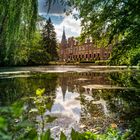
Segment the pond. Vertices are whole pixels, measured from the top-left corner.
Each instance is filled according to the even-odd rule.
[[[70,135],[72,127],[76,130],[81,132],[90,130],[95,133],[103,133],[111,124],[119,128],[122,132],[131,127],[131,123],[137,118],[139,118],[140,112],[140,70],[135,68],[119,67],[106,67],[100,66],[96,67],[88,65],[86,66],[56,66],[34,67],[24,67],[2,68],[0,70],[0,116],[8,120],[11,125],[8,130],[15,135],[12,137],[17,137],[17,134],[23,133],[21,129],[16,130],[12,127],[16,125],[23,127],[28,125],[35,128],[39,134],[48,129],[50,129],[54,138],[58,139],[60,132],[62,131],[68,136]],[[37,94],[37,90],[44,90],[43,95],[39,96]]]

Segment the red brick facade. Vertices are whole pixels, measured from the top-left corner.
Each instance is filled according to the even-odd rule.
[[[79,61],[84,60],[82,61],[97,60],[106,60],[110,57],[111,51],[112,50],[111,46],[107,48],[99,48],[89,39],[87,39],[87,41],[85,43],[81,44],[77,41],[73,38],[75,37],[68,38],[68,40],[66,40],[65,32],[63,31],[62,41],[61,41],[59,54],[60,60],[61,61]]]

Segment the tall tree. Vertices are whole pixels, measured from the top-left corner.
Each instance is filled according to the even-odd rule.
[[[50,18],[47,20],[42,32],[44,33],[42,33],[43,41],[43,45],[47,53],[49,53],[51,57],[51,60],[56,60],[58,57],[57,50],[57,46],[56,33],[53,25]]]
[[[44,65],[48,64],[48,63],[50,59],[50,54],[46,52],[46,50],[42,45],[42,36],[40,32],[36,32],[34,33],[34,37],[31,41],[31,44],[29,54],[28,61],[28,65]]]
[[[140,47],[140,0],[69,0],[69,3],[73,10],[75,8],[79,11],[79,15],[81,19],[82,31],[83,36],[89,36],[91,35],[95,40],[97,44],[102,46],[106,46],[111,43],[114,47],[113,48],[113,54],[112,59],[111,59],[114,64],[119,63],[121,63],[121,59],[125,56],[125,57],[128,56],[129,58],[128,54],[132,54],[129,52],[132,51],[136,48],[136,49]]]
[[[25,38],[29,38],[31,34],[35,29],[35,25],[37,17],[37,12],[38,4],[37,0],[27,0],[29,1],[21,0],[1,0],[0,3],[0,44],[0,53],[1,61],[0,63],[4,63],[8,64],[11,59],[11,56],[12,58],[14,54],[14,50],[16,46],[15,44],[23,37]]]
[[[0,65],[8,65],[16,54],[15,52],[15,48],[19,49],[21,40],[25,40],[28,42],[32,36],[35,30],[38,12],[38,0],[0,0]],[[48,10],[49,10],[50,6],[55,0],[46,0],[48,6]]]

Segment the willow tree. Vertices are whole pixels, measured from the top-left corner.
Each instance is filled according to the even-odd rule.
[[[37,18],[38,10],[38,0],[0,0],[0,64],[6,64],[10,63],[11,57],[13,57],[14,53],[15,47],[19,47],[19,46],[20,40],[24,39],[28,41],[32,36],[32,35],[35,30]],[[54,0],[46,0],[47,3],[45,4],[48,4],[48,8],[49,10],[50,6]]]
[[[11,50],[14,50],[15,42],[19,41],[22,38],[20,37],[29,38],[31,34],[35,29],[35,24],[37,17],[37,12],[38,4],[36,0],[1,0],[0,3],[0,43],[0,50],[1,64],[3,60],[4,64],[5,62],[9,63],[10,58],[9,56],[13,54],[13,51]]]

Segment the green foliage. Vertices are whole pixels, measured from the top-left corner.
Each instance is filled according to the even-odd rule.
[[[81,18],[82,34],[83,38],[91,36],[96,44],[101,47],[102,46],[107,46],[111,44],[113,48],[113,52],[111,60],[112,64],[120,64],[122,59],[125,61],[131,56],[127,56],[129,52],[130,53],[134,51],[132,50],[139,48],[140,46],[140,11],[140,4],[139,6],[140,1],[138,0],[116,0],[118,1],[112,0],[81,0],[69,0],[68,3],[72,8],[69,10],[73,10],[75,8],[79,11],[79,15],[77,15]],[[126,55],[128,58],[125,59]]]
[[[138,140],[140,137],[140,118],[135,118],[135,120],[133,122],[131,128],[132,126],[132,136],[130,133],[131,138]]]
[[[26,132],[21,134],[15,139],[18,140],[38,140],[37,133],[36,129],[27,127],[26,131],[24,131]],[[25,128],[25,125],[24,126]]]
[[[91,60],[87,61],[85,60],[81,60],[80,63],[95,63],[95,60]]]
[[[47,116],[46,122],[49,123],[50,123],[57,119],[57,117],[52,117],[54,116],[47,115],[46,118]]]
[[[116,128],[112,128],[110,127],[105,133],[101,134],[95,134],[91,132],[87,132],[81,133],[77,132],[73,129],[72,128],[71,136],[72,140],[124,140],[128,138],[129,138],[130,134],[129,136],[128,132],[126,132],[123,134],[121,134],[119,130]]]
[[[23,103],[19,103],[21,102],[17,103],[14,103],[11,107],[12,114],[14,117],[18,117],[22,114],[23,110]]]
[[[34,139],[37,135],[36,130],[33,129],[33,124],[32,126],[31,122],[27,121],[25,117],[22,116],[23,110],[23,104],[22,102],[20,103],[15,103],[9,107],[2,108],[0,111],[0,115],[2,116],[0,119],[0,126],[1,124],[0,131],[0,139],[5,140],[10,140],[12,139],[21,140],[25,138],[30,139]]]
[[[38,0],[1,0],[0,3],[0,54],[0,65],[4,66],[7,65],[26,65],[30,55],[30,63],[28,64],[46,64],[50,58],[50,56],[47,52],[46,54],[43,49],[39,47],[36,47],[36,50],[31,52],[30,49],[33,46],[32,41],[34,37],[34,33],[36,30],[36,23],[39,18],[38,17]],[[50,9],[51,4],[52,4],[57,1],[55,0],[47,0],[48,10]]]
[[[4,140],[11,140],[11,137],[15,139],[16,140],[24,140],[22,139],[31,140],[39,140],[37,139],[44,140],[54,140],[52,139],[50,130],[44,131],[46,132],[43,131],[38,135],[37,131],[34,125],[25,118],[22,115],[24,111],[23,108],[23,102],[18,102],[20,103],[15,103],[10,107],[2,108],[0,111],[0,115],[4,116],[2,117],[0,117],[0,138]],[[129,130],[123,133],[118,129],[116,125],[113,125],[109,128],[105,132],[101,134],[97,134],[90,132],[86,132],[82,133],[78,132],[73,129],[72,128],[71,135],[71,139],[74,140],[121,140],[125,140],[130,138],[135,139],[139,139],[140,135],[139,137],[140,119],[138,118],[134,120],[131,131]],[[36,96],[31,98],[36,107],[36,110],[32,108],[29,112],[30,113],[37,113],[37,114],[42,116],[42,127],[44,123],[44,121],[48,123],[48,122],[52,122],[57,118],[48,115],[44,117],[44,114],[47,108],[46,109],[46,105],[49,101],[49,97],[46,97],[45,93],[45,89],[37,89],[36,92]],[[60,140],[67,140],[67,137],[62,131],[60,135]],[[4,119],[7,118],[8,116],[8,119]],[[3,117],[6,116],[5,118]]]
[[[51,138],[51,133],[49,128],[45,133],[41,134],[40,139],[41,140],[55,140]]]
[[[73,140],[77,140],[84,139],[84,135],[79,133],[80,132],[76,132],[73,128],[71,132],[71,139]]]
[[[0,117],[0,129],[5,129],[7,127],[6,120],[4,118]]]
[[[116,128],[112,128],[110,127],[105,133],[101,134],[95,134],[91,132],[87,132],[81,133],[77,132],[73,129],[72,128],[71,136],[72,140],[124,140],[129,138],[131,133],[130,132],[126,132],[123,134]]]
[[[38,96],[42,96],[44,94],[45,90],[45,88],[41,89],[37,89],[36,92],[37,97]]]
[[[31,41],[30,46],[27,47],[30,48],[29,53],[28,64],[31,65],[43,65],[48,64],[49,60],[50,62],[51,57],[49,53],[47,52],[46,51],[43,45],[42,44],[42,38],[41,33],[37,32],[34,34],[34,37]]]
[[[139,50],[135,50],[137,51],[133,51],[135,52],[130,60],[130,64],[133,65],[138,65],[140,62],[140,55]]]
[[[9,62],[14,51],[13,51],[17,42],[22,38],[30,38],[35,29],[36,22],[37,18],[38,6],[38,1],[36,0],[35,1],[31,0],[26,1],[20,0],[1,0],[0,3],[0,43],[0,50],[1,64],[3,60],[6,64],[7,63]]]
[[[67,140],[67,139],[64,133],[62,132],[61,131],[60,140]]]
[[[53,60],[57,60],[58,58],[57,50],[57,46],[56,33],[53,25],[50,18],[46,21],[45,27],[44,25],[42,36],[43,38],[43,42],[42,44],[47,53],[49,53],[51,57],[51,61]]]
[[[45,88],[41,89],[37,89],[36,91],[36,95],[38,96],[32,97],[30,98],[33,100],[33,104],[34,103],[36,108],[32,108],[30,111],[30,113],[37,113],[43,117],[43,113],[44,114],[46,110],[51,110],[52,104],[53,103],[49,101],[50,99],[50,97],[46,96],[45,93]],[[53,117],[49,115],[44,116],[47,118],[43,121],[48,122],[52,122],[58,117]]]
[[[107,65],[109,62],[109,60],[97,60],[96,59],[95,64],[100,65]]]

